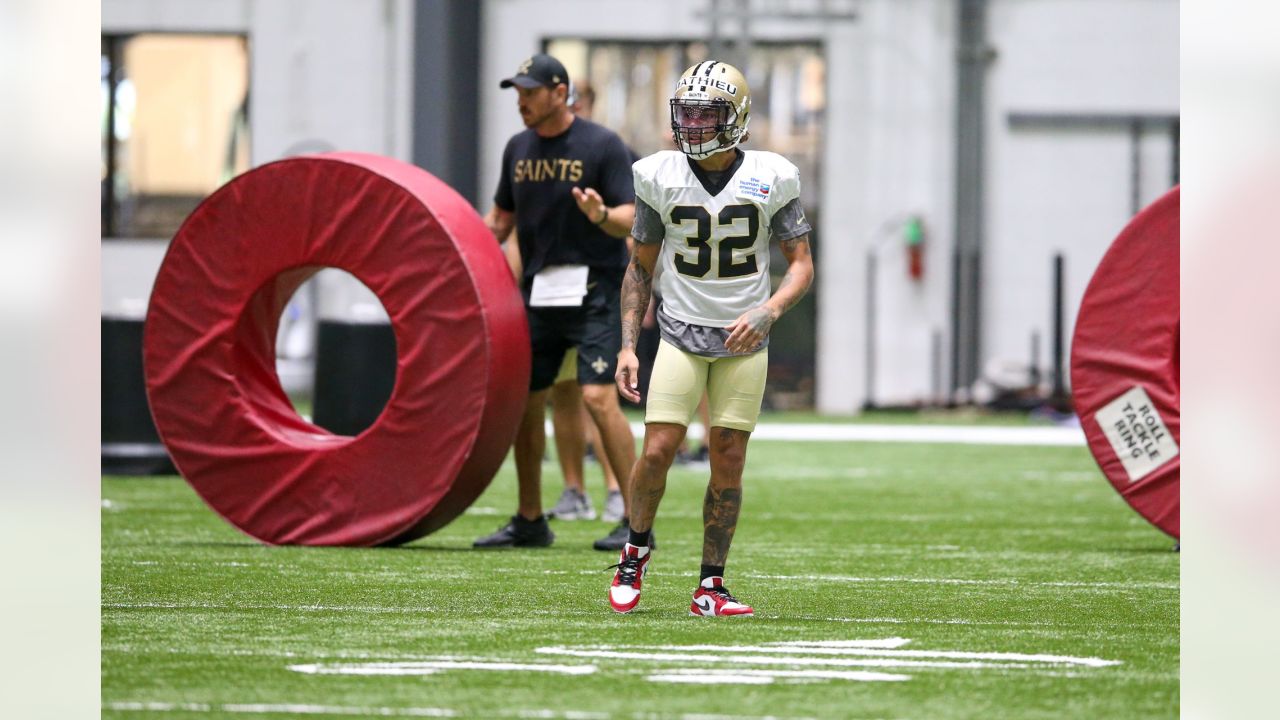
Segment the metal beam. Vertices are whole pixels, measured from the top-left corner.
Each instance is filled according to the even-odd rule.
[[[958,391],[971,385],[978,378],[981,353],[981,286],[984,222],[984,163],[985,83],[987,67],[994,57],[994,51],[987,43],[987,0],[958,0],[957,75],[955,130],[955,213],[955,250],[953,254],[952,363],[951,398],[954,403]]]
[[[1179,123],[1179,116],[1175,114],[1141,113],[1076,113],[1054,112],[1009,112],[1007,118],[1010,128],[1016,130],[1071,129],[1085,129],[1127,131],[1135,122],[1144,128],[1173,127]]]
[[[696,11],[693,15],[700,19],[707,18],[710,14],[713,23],[716,15],[727,13],[739,18],[749,18],[753,20],[816,20],[826,23],[856,21],[859,17],[855,0],[730,0],[726,3],[721,0],[711,0],[709,9]]]
[[[469,0],[439,0],[414,4],[414,39],[412,156],[414,164],[428,170],[478,207],[480,199],[475,169],[478,162],[479,140],[479,108],[475,100],[479,95],[480,3]]]

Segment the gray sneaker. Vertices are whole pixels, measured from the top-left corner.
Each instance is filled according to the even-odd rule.
[[[596,513],[589,497],[581,492],[571,488],[566,488],[555,506],[547,513],[548,517],[560,520],[592,520],[596,519]]]
[[[605,503],[602,518],[604,521],[613,523],[621,520],[625,512],[623,499],[620,491],[616,490],[608,492]]]

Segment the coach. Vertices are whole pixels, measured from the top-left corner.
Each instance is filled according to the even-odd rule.
[[[625,240],[635,218],[630,153],[617,134],[584,118],[576,118],[567,104],[569,76],[560,61],[546,54],[537,54],[522,63],[514,76],[500,81],[501,88],[516,87],[518,109],[526,129],[512,137],[504,150],[499,184],[485,222],[499,242],[515,227],[523,268],[521,286],[531,334],[532,364],[530,391],[514,449],[520,496],[517,513],[506,526],[474,543],[476,547],[548,546],[554,537],[543,514],[541,500],[541,465],[545,444],[545,404],[567,349],[578,348],[577,374],[587,408],[600,429],[608,462],[618,478],[628,477],[635,462],[634,437],[620,407],[613,379],[620,345],[620,288],[628,257]]]

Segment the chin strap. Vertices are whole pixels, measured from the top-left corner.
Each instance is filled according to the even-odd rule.
[[[681,151],[685,153],[688,157],[698,160],[705,159],[719,153],[731,150],[739,145],[746,134],[745,127],[735,138],[730,144],[718,146],[714,149],[703,152],[693,152],[685,149],[685,145],[677,141],[677,145]]]

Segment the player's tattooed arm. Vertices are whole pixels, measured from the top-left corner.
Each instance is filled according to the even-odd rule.
[[[732,353],[742,353],[752,351],[762,343],[779,317],[797,303],[807,292],[813,282],[814,272],[807,234],[778,243],[789,267],[777,290],[765,304],[747,311],[726,328],[731,333],[726,340],[726,348]]]
[[[775,319],[793,307],[810,290],[814,277],[814,270],[809,242],[809,236],[807,234],[779,242],[779,247],[788,263],[788,268],[777,290],[766,305],[772,305],[776,312]]]
[[[652,294],[652,284],[653,274],[661,244],[647,244],[637,243],[630,263],[625,274],[622,288],[621,301],[622,348],[634,350],[638,341],[638,337]]]
[[[638,243],[623,280],[621,295],[621,324],[622,344],[619,352],[615,380],[619,393],[630,402],[640,402],[640,395],[638,389],[639,363],[635,351],[641,326],[652,295],[652,282],[654,270],[661,247],[661,243]]]

